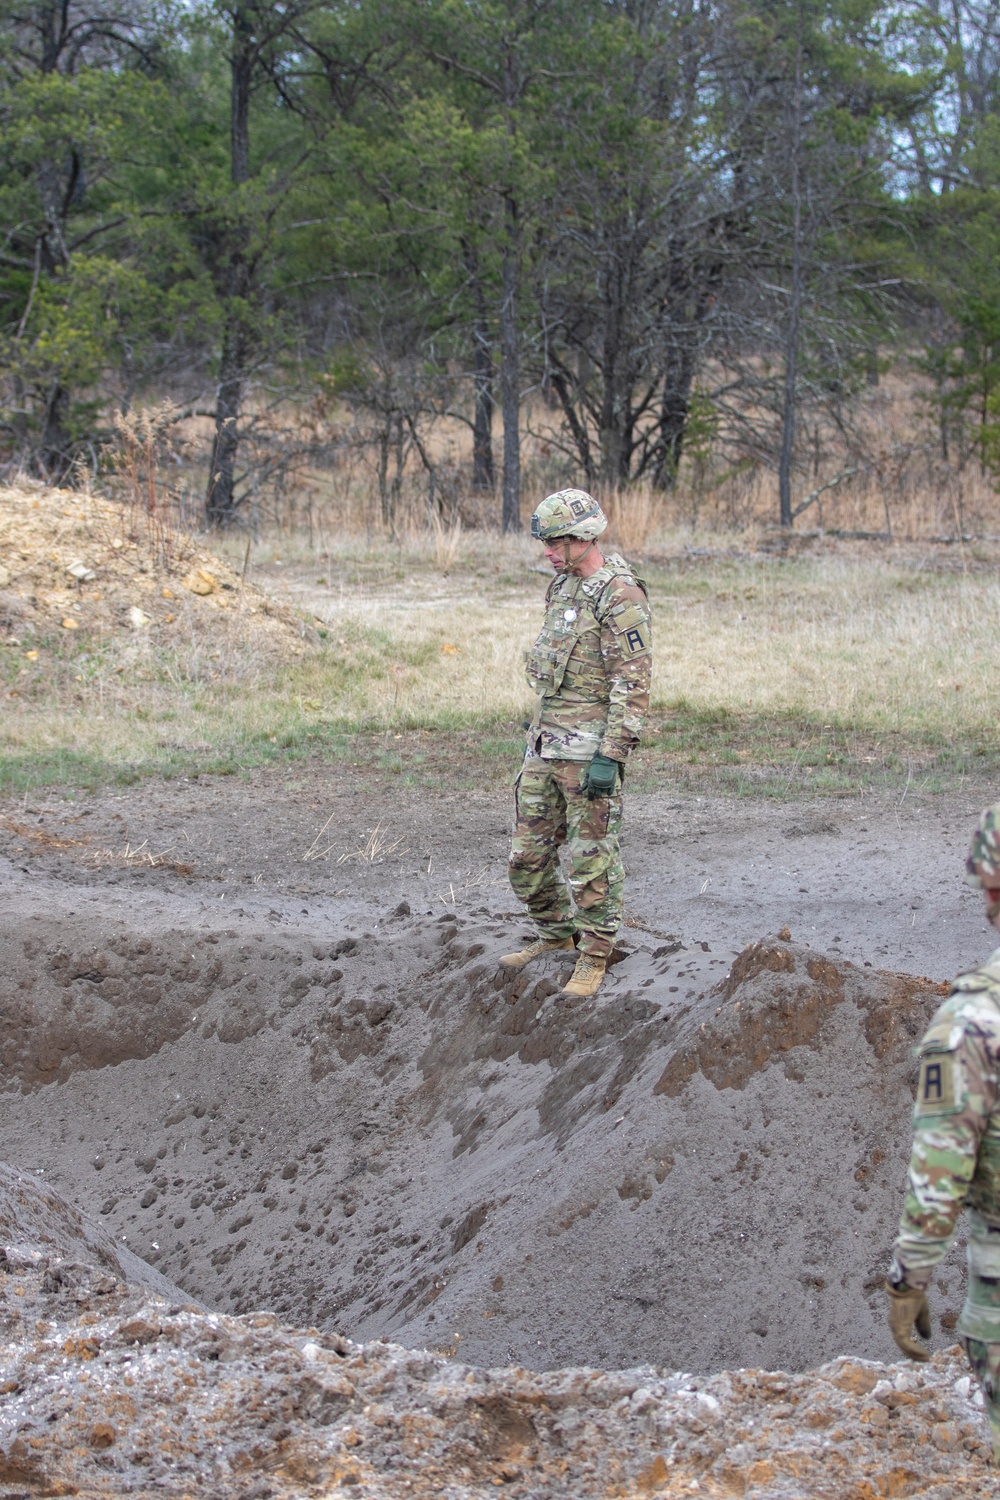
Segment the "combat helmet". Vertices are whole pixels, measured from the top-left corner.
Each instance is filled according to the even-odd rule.
[[[996,804],[983,811],[973,837],[966,862],[965,883],[973,887],[994,890],[1000,889],[1000,804]],[[1000,912],[1000,899],[988,909],[987,914],[989,921]]]
[[[550,494],[538,506],[531,518],[531,535],[538,540],[549,541],[564,537],[573,537],[593,542],[607,529],[608,521],[596,500],[581,489],[569,488]]]

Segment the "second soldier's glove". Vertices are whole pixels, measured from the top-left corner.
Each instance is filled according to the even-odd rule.
[[[894,1341],[903,1354],[914,1361],[927,1361],[930,1357],[929,1351],[913,1337],[914,1327],[923,1339],[929,1340],[932,1330],[929,1306],[925,1290],[911,1288],[904,1281],[896,1286],[887,1281],[886,1288],[889,1297],[888,1316],[889,1328]]]
[[[615,789],[619,771],[618,762],[600,754],[596,754],[588,767],[584,785],[587,795],[591,800],[612,795]]]

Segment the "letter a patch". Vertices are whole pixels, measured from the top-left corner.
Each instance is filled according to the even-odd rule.
[[[955,1060],[952,1053],[931,1053],[921,1058],[915,1107],[917,1116],[941,1115],[956,1112],[955,1088]]]
[[[637,654],[647,649],[647,643],[643,628],[637,625],[627,629],[624,633],[624,641],[627,649],[631,655]]]

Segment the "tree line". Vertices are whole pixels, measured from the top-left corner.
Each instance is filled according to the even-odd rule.
[[[56,481],[101,464],[115,412],[169,392],[174,412],[211,420],[204,514],[216,527],[237,523],[249,496],[303,458],[322,464],[330,447],[287,422],[289,411],[343,404],[357,412],[375,452],[383,513],[389,522],[406,455],[425,468],[432,503],[437,467],[428,435],[444,416],[467,425],[472,442],[468,486],[507,530],[518,528],[524,418],[541,409],[568,481],[590,486],[672,488],[684,461],[711,435],[734,465],[765,465],[777,473],[782,525],[796,518],[796,485],[822,432],[850,457],[858,397],[892,360],[909,359],[923,374],[937,443],[951,461],[1000,465],[1000,0],[913,4],[860,0],[214,0],[0,0],[0,463]]]

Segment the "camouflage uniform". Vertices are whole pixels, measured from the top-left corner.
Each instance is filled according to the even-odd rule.
[[[914,1138],[905,1203],[889,1275],[890,1286],[901,1282],[916,1291],[928,1288],[934,1269],[949,1249],[961,1209],[968,1208],[968,1293],[957,1328],[986,1397],[995,1461],[1000,1461],[1000,1093],[1000,948],[984,967],[957,978],[949,997],[938,1010],[918,1049],[919,1071],[914,1114]]]
[[[527,680],[538,696],[535,714],[528,729],[526,756],[516,786],[516,820],[509,865],[511,885],[532,916],[541,939],[556,941],[578,934],[580,951],[599,957],[610,955],[622,916],[624,874],[618,842],[622,811],[621,776],[614,794],[589,799],[585,787],[588,766],[597,753],[623,764],[638,738],[649,700],[651,664],[650,616],[645,587],[622,557],[609,555],[599,570],[586,579],[572,574],[558,574],[547,591],[544,626],[526,661]],[[565,842],[569,859],[569,885],[576,908],[575,916],[559,864],[558,849]]]

